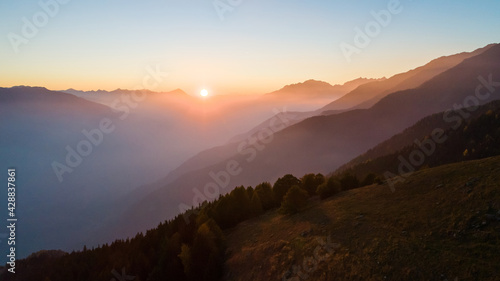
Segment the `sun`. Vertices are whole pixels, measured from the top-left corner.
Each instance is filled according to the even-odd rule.
[[[201,96],[204,97],[208,96],[208,91],[206,89],[202,89],[200,93]]]

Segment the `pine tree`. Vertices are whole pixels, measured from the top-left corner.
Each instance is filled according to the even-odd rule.
[[[275,197],[277,205],[280,205],[285,195],[291,187],[296,185],[300,187],[300,180],[290,174],[288,174],[278,179],[273,186],[273,190]]]
[[[321,199],[325,199],[341,191],[341,185],[339,181],[334,177],[330,177],[327,181],[317,187],[317,194],[319,195]]]
[[[285,214],[294,214],[298,212],[301,208],[305,206],[308,194],[307,193],[307,192],[296,185],[293,185],[288,191],[284,197],[284,199],[280,209],[281,212]]]
[[[318,175],[312,174],[307,174],[302,177],[301,182],[301,187],[308,192],[309,196],[313,196],[316,195],[316,191],[319,185],[323,183],[324,181],[324,176],[321,174],[316,174]]]
[[[259,196],[257,192],[254,192],[254,193],[251,200],[251,212],[252,216],[257,216],[263,213],[263,209],[261,201]]]
[[[247,192],[248,198],[252,199],[250,198],[252,198],[255,191],[253,188],[254,187],[249,186],[249,188],[248,186],[246,190]]]
[[[359,187],[360,184],[359,181],[356,176],[349,173],[347,173],[343,175],[340,180],[342,188],[342,190],[346,190],[353,189]]]
[[[247,192],[243,186],[242,186],[235,188],[230,194],[230,200],[231,210],[233,211],[236,218],[236,223],[238,223],[248,218],[250,214],[250,199],[248,196]]]
[[[264,210],[268,210],[276,206],[275,203],[274,193],[272,189],[271,184],[267,182],[263,182],[255,187],[255,193],[257,193],[261,202],[263,209]]]

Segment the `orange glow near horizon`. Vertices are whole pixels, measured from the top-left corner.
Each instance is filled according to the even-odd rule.
[[[356,26],[363,27],[372,20],[371,12],[387,8],[387,3],[372,1],[361,4],[356,1],[305,1],[287,5],[279,1],[266,3],[266,9],[254,2],[239,7],[227,15],[227,20],[221,21],[212,5],[194,5],[189,1],[122,1],[117,6],[115,2],[87,1],[74,5],[61,6],[58,14],[34,34],[25,37],[22,18],[32,19],[33,15],[44,12],[36,1],[4,1],[0,10],[2,35],[15,34],[25,38],[17,45],[6,36],[0,42],[0,88],[20,85],[45,87],[52,90],[64,90],[70,88],[81,90],[149,89],[160,93],[180,89],[193,96],[199,96],[201,85],[210,85],[209,96],[236,94],[240,95],[263,94],[277,90],[286,85],[302,82],[311,79],[324,81],[333,84],[341,84],[360,77],[373,78],[389,77],[425,64],[438,57],[476,49],[498,40],[497,31],[500,24],[500,19],[496,14],[500,3],[454,3],[454,11],[473,12],[477,20],[463,21],[463,13],[441,13],[450,4],[431,1],[406,2],[400,15],[394,15],[394,21],[379,33],[348,62],[340,47],[341,43],[354,44]],[[144,77],[151,74],[145,68],[158,66],[169,75],[161,81],[149,81],[149,86],[143,86]],[[447,25],[435,25],[443,20]]]

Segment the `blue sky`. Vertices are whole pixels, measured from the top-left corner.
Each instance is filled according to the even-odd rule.
[[[386,77],[417,67],[439,56],[472,50],[499,41],[500,19],[497,13],[500,9],[500,1],[399,1],[401,12],[392,15],[389,24],[381,29],[360,52],[352,55],[350,63],[339,48],[342,42],[354,45],[355,27],[362,29],[374,19],[371,13],[386,10],[390,1],[324,1],[220,0],[221,5],[229,5],[232,9],[223,14],[223,21],[219,16],[212,0],[134,0],[89,0],[85,1],[69,0],[64,4],[51,0],[41,0],[45,3],[58,3],[59,10],[50,17],[26,43],[18,44],[16,53],[9,37],[13,34],[23,36],[23,17],[34,23],[33,16],[45,13],[38,1],[2,0],[0,4],[0,86],[26,85],[41,86],[56,90],[66,89],[71,87],[84,90],[99,89],[134,88],[141,84],[147,67],[159,65],[169,75],[155,90],[169,91],[180,87],[192,95],[204,87],[216,94],[260,94],[272,91],[285,85],[311,79],[323,80],[333,84],[340,83],[359,77]]]

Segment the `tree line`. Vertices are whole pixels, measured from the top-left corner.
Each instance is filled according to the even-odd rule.
[[[129,239],[122,239],[90,249],[84,246],[83,250],[56,257],[40,254],[31,256],[19,262],[19,272],[14,275],[2,276],[2,280],[36,280],[51,281],[84,280],[109,281],[115,279],[142,281],[169,280],[191,281],[198,280],[220,280],[224,271],[226,241],[223,231],[232,227],[243,221],[260,216],[265,212],[275,209],[285,215],[297,213],[306,206],[308,198],[315,196],[325,199],[341,191],[376,182],[376,175],[369,175],[361,181],[351,174],[327,177],[321,174],[307,174],[300,178],[288,174],[278,179],[272,186],[268,181],[253,187],[240,186],[210,202],[205,202],[175,217],[160,224],[155,228]]]

